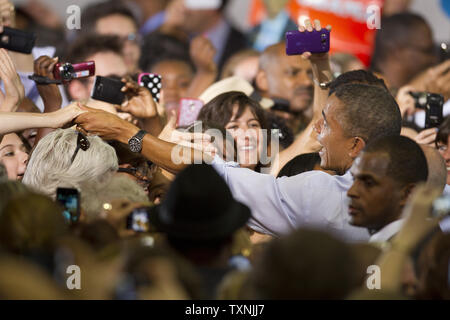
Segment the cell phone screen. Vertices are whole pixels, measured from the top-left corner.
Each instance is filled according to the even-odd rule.
[[[68,223],[74,223],[78,222],[80,213],[80,197],[78,192],[76,189],[66,188],[57,188],[57,201],[61,203],[64,208],[63,215]]]
[[[127,228],[136,232],[148,232],[150,229],[148,214],[148,207],[142,207],[140,208],[134,209],[128,217],[127,220]]]

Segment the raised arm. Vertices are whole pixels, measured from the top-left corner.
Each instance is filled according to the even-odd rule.
[[[198,98],[209,86],[213,84],[216,79],[218,73],[217,66],[214,61],[214,57],[216,53],[216,50],[210,41],[206,37],[198,36],[191,41],[190,48],[190,56],[196,68],[196,73],[187,91],[186,95],[187,97]]]
[[[302,59],[306,59],[310,61],[312,67],[314,84],[313,113],[313,118],[305,129],[305,130],[300,133],[289,147],[279,153],[274,165],[271,169],[271,173],[275,177],[285,164],[298,155],[303,153],[316,152],[318,151],[319,145],[316,139],[316,134],[314,130],[314,124],[320,117],[324,106],[327,99],[329,90],[320,86],[320,83],[327,83],[332,80],[332,76],[329,57],[328,53],[311,54],[310,52],[305,52],[299,57]],[[314,20],[314,24],[313,26],[310,20],[305,20],[305,27],[301,26],[299,27],[299,31],[304,32],[312,32],[314,27],[319,32],[321,29],[321,24],[319,20]],[[331,30],[331,26],[327,26],[327,29]]]

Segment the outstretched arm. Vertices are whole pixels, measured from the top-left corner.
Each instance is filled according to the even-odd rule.
[[[32,128],[59,128],[71,122],[76,117],[84,112],[78,104],[74,103],[65,108],[57,111],[45,114],[39,113],[4,112],[0,112],[0,135]]]
[[[212,161],[211,157],[204,153],[200,150],[193,148],[175,144],[160,139],[149,134],[146,134],[143,139],[142,151],[142,155],[157,165],[172,173],[176,173],[180,171],[189,164],[195,163],[199,163],[203,161]],[[115,140],[127,144],[129,139],[135,135],[139,130],[139,128],[113,114],[98,110],[85,107],[84,110],[90,111],[77,117],[75,121],[79,129],[88,133],[97,135],[106,140]]]

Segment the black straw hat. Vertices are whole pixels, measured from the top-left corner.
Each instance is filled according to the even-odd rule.
[[[235,200],[225,182],[210,165],[200,164],[191,165],[179,173],[171,185],[164,201],[160,204],[151,208],[149,218],[151,223],[158,231],[163,232],[172,237],[192,240],[209,239],[221,239],[229,236],[246,223],[251,215],[250,210],[247,206]]]

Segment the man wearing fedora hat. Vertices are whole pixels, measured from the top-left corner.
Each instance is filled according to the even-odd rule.
[[[167,194],[162,203],[151,208],[149,218],[150,222],[157,230],[166,234],[169,245],[193,264],[199,270],[199,274],[203,279],[204,288],[209,298],[214,298],[216,288],[226,274],[232,269],[229,265],[233,235],[239,229],[245,226],[250,216],[250,209],[245,205],[235,200],[225,182],[210,165],[203,164],[189,166],[179,173],[171,185]]]

